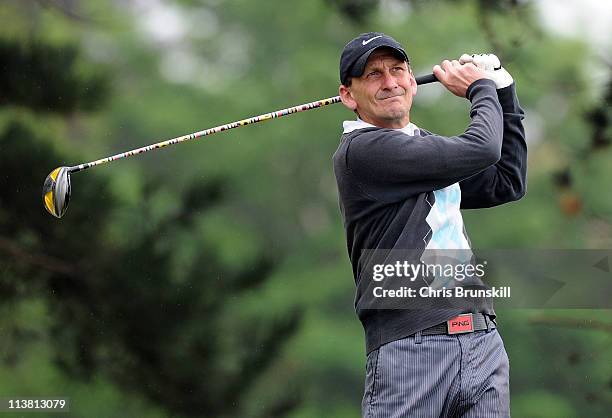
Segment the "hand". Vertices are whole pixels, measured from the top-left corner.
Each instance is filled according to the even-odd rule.
[[[451,61],[445,60],[439,65],[435,65],[433,68],[433,73],[439,81],[442,84],[451,92],[457,96],[465,98],[468,87],[474,82],[480,79],[489,78],[486,72],[476,67],[473,63],[469,63],[462,65],[459,61],[455,60]]]
[[[501,65],[499,58],[493,54],[471,54],[473,55],[463,54],[458,61],[462,64],[472,63],[479,68],[485,71],[490,79],[491,79],[495,82],[497,89],[500,89],[511,85],[514,81],[512,77]]]

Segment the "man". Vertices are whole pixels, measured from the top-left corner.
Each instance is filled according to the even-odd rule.
[[[460,60],[446,61],[433,67],[433,73],[442,85],[452,93],[471,102],[470,123],[464,133],[450,138],[433,134],[411,123],[410,111],[417,87],[406,52],[398,42],[383,33],[365,33],[348,42],[341,55],[339,92],[344,105],[357,114],[357,120],[344,122],[342,139],[333,159],[350,258],[357,287],[356,310],[365,330],[367,358],[365,391],[362,404],[363,417],[509,417],[509,361],[500,336],[496,330],[495,313],[490,302],[471,306],[451,306],[444,309],[388,309],[372,305],[369,251],[449,249],[470,250],[470,244],[459,209],[486,208],[521,199],[525,192],[527,152],[522,121],[524,114],[518,103],[512,78],[493,55],[463,55]]]

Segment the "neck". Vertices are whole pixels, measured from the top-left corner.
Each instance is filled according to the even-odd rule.
[[[404,117],[406,118],[397,119],[375,120],[367,118],[359,118],[363,121],[373,125],[381,128],[396,129],[401,129],[407,126],[410,122],[409,116]]]

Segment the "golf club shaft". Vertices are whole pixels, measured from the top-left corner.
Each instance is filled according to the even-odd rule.
[[[337,96],[328,98],[268,113],[200,131],[150,145],[94,161],[67,168],[70,173],[78,172],[86,169],[120,159],[147,152],[156,149],[210,135],[219,132],[268,120],[304,111],[321,107],[340,102],[340,96]],[[438,81],[432,73],[424,76],[418,77],[416,79],[417,84],[426,84]]]

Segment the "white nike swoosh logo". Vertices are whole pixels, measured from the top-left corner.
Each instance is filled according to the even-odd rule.
[[[362,41],[362,45],[367,45],[367,44],[375,39],[382,37],[382,35],[381,35],[379,36],[378,36],[371,38],[367,40]]]

